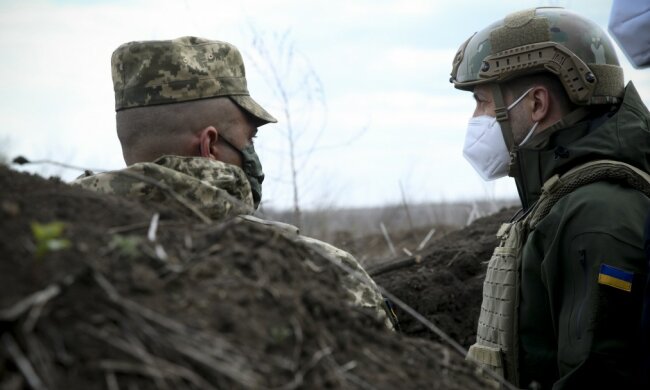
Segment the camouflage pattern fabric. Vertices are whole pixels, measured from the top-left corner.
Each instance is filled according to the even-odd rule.
[[[300,235],[298,240],[316,250],[336,263],[342,265],[347,269],[353,270],[358,278],[352,276],[347,276],[342,283],[351,296],[351,303],[363,307],[371,308],[376,310],[379,317],[389,329],[394,329],[393,322],[388,318],[393,315],[385,305],[383,297],[379,291],[376,284],[354,257],[349,253],[322,241],[312,238]],[[359,281],[358,277],[364,280],[364,282]]]
[[[115,194],[178,206],[177,202],[166,188],[172,190],[212,220],[219,220],[240,214],[253,212],[253,200],[250,186],[245,174],[239,167],[214,160],[204,158],[173,156],[163,156],[153,162],[137,163],[122,170],[102,173],[78,179],[71,183],[93,191]]]
[[[123,44],[114,51],[111,60],[115,97],[115,111],[129,108],[181,102],[216,97],[229,97],[245,110],[265,123],[278,121],[250,97],[245,76],[245,69],[242,56],[235,46],[225,42],[215,41],[194,37],[182,37],[172,40],[150,41],[136,41]]]
[[[352,276],[347,276],[343,283],[345,289],[349,292],[350,304],[370,308],[376,311],[378,317],[384,321],[389,329],[394,329],[385,309],[383,298],[374,282],[354,257],[348,253],[324,242],[300,235],[297,227],[288,224],[260,219],[247,214],[253,213],[253,201],[250,186],[244,173],[239,167],[214,160],[198,157],[164,156],[151,163],[137,163],[122,170],[96,174],[77,179],[71,183],[96,192],[121,195],[126,197],[171,204],[177,202],[170,194],[168,189],[172,190],[215,222],[239,215],[241,220],[264,225],[279,232],[299,245],[304,245],[332,261],[356,272],[363,282]]]
[[[369,308],[375,310],[379,319],[383,320],[386,325],[389,329],[394,329],[393,324],[389,317],[392,315],[385,306],[383,297],[379,291],[376,284],[359,263],[351,254],[327,243],[313,238],[304,236],[299,234],[299,229],[292,225],[284,223],[265,220],[249,215],[243,215],[238,217],[248,222],[260,224],[267,226],[284,234],[284,236],[297,243],[308,247],[312,250],[325,257],[345,270],[355,272],[354,276],[350,275],[345,277],[343,281],[344,288],[348,291],[350,299],[350,303],[357,306]]]

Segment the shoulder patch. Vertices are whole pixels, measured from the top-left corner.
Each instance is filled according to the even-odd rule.
[[[618,268],[605,264],[601,264],[601,265],[598,277],[598,283],[601,284],[606,285],[625,291],[630,292],[632,288],[632,284],[634,273],[622,270]]]

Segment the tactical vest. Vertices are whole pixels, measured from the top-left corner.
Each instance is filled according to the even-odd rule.
[[[519,386],[519,345],[518,328],[522,251],[529,235],[561,198],[582,186],[600,181],[614,181],[642,192],[650,198],[650,175],[628,164],[610,160],[598,160],[577,167],[562,175],[555,175],[543,184],[541,197],[527,212],[515,218],[513,222],[503,224],[498,231],[497,236],[500,241],[489,261],[483,288],[483,297],[478,325],[476,343],[470,347],[467,357],[503,377],[516,386]]]

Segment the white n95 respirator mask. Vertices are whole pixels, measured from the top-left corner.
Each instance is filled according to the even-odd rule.
[[[495,117],[485,115],[469,118],[463,151],[464,156],[476,171],[484,180],[489,181],[506,176],[508,172],[509,162],[510,156],[502,134],[501,128]]]
[[[464,156],[480,176],[486,181],[491,181],[506,176],[508,172],[510,160],[510,155],[504,139],[500,125],[496,118],[488,115],[482,115],[470,118],[468,123],[463,152]],[[538,124],[537,121],[528,132],[526,136],[519,146],[521,146],[529,140],[533,134]],[[511,104],[507,108],[508,111],[518,104],[533,88],[530,88]]]

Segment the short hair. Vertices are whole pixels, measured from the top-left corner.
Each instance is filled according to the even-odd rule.
[[[188,102],[162,105],[132,108],[118,111],[116,115],[116,124],[118,136],[123,147],[134,147],[140,144],[144,140],[153,137],[173,137],[179,134],[185,134],[191,130]]]
[[[552,98],[563,112],[566,113],[573,111],[577,106],[573,103],[571,101],[563,85],[557,76],[549,73],[538,73],[535,74],[523,76],[504,82],[503,84],[504,93],[509,94],[516,98],[532,87],[537,85],[545,87],[550,93]]]
[[[118,111],[116,115],[117,133],[125,155],[144,152],[144,155],[180,154],[188,135],[194,135],[206,127],[211,125],[227,132],[231,126],[233,119],[232,109],[238,110],[238,106],[227,97],[217,97],[208,99],[168,104],[131,108]]]

